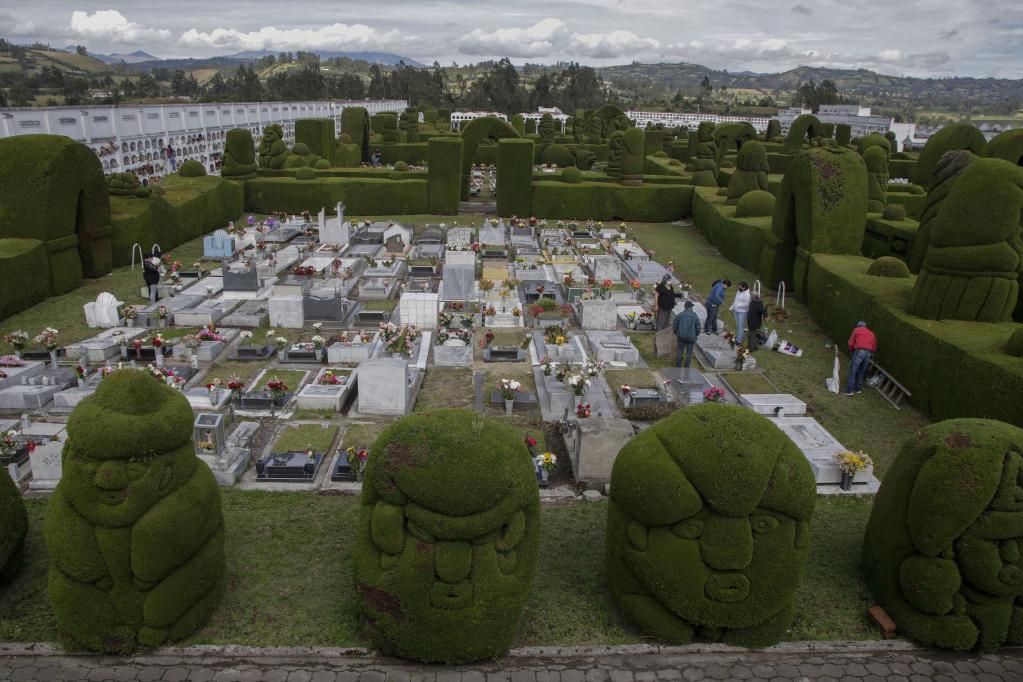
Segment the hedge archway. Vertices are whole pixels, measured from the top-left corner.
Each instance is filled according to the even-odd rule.
[[[815,116],[811,114],[803,114],[795,119],[791,125],[787,136],[785,142],[784,148],[786,152],[795,152],[799,150],[804,142],[807,142],[817,137],[821,124],[820,120]]]
[[[475,119],[463,126],[461,136],[464,142],[462,161],[461,200],[465,201],[469,200],[469,192],[470,176],[474,157],[481,141],[486,138],[497,140],[508,138],[520,138],[519,134],[510,124],[503,120],[492,116],[488,116]]]

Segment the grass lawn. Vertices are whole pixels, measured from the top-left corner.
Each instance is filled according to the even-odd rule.
[[[415,411],[419,412],[430,409],[441,408],[473,408],[474,402],[473,371],[468,368],[431,368],[425,375],[416,400]]]
[[[264,367],[263,363],[256,361],[224,361],[213,366],[204,378],[202,382],[204,385],[219,377],[225,384],[232,378],[236,376],[248,385]]]
[[[777,389],[761,374],[754,372],[725,372],[718,375],[725,380],[732,389],[740,394],[767,394],[776,393]]]
[[[281,433],[273,447],[274,451],[280,452],[287,451],[305,451],[311,447],[316,453],[328,453],[339,428],[335,425],[331,425],[325,428],[317,424],[289,425]]]
[[[225,596],[209,623],[184,644],[292,645],[337,647],[366,644],[359,637],[352,574],[352,557],[360,498],[292,492],[223,490],[229,576]],[[646,639],[625,622],[607,595],[604,543],[607,503],[542,506],[540,548],[536,575],[516,639],[516,645],[602,645],[632,643]],[[858,571],[862,533],[870,503],[854,499],[821,499],[812,526],[812,550],[806,578],[797,598],[797,614],[786,640],[878,638],[866,621],[865,610],[870,602]],[[0,641],[15,642],[57,641],[56,624],[45,595],[47,556],[41,533],[46,500],[29,500],[30,528],[26,549],[26,565],[12,584],[0,589]]]
[[[611,389],[616,391],[619,386],[626,385],[634,389],[651,389],[658,388],[658,383],[650,370],[637,369],[635,370],[607,370],[604,374],[606,380]]]
[[[399,302],[394,299],[383,299],[381,300],[371,300],[363,302],[363,310],[370,311],[379,311],[392,312]]]
[[[350,447],[364,447],[369,448],[376,440],[379,435],[390,424],[385,422],[360,422],[348,424],[342,438],[341,447],[343,449]]]
[[[275,368],[269,368],[260,380],[260,386],[249,387],[253,390],[261,390],[265,387],[267,382],[275,378],[282,380],[290,393],[299,390],[303,378],[307,373],[302,370],[290,370]],[[314,375],[310,372],[310,378]]]

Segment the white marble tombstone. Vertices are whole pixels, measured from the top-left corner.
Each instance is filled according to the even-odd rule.
[[[124,304],[108,292],[103,292],[97,297],[96,301],[85,304],[83,308],[88,326],[92,328],[109,328],[118,326],[120,320],[119,307]]]

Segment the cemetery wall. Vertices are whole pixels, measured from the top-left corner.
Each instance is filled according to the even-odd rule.
[[[693,195],[693,207],[692,211],[695,224],[705,238],[730,260],[753,272],[758,272],[765,237],[771,232],[772,216],[754,218],[735,218],[735,206],[726,205],[724,197],[718,196],[716,188],[695,188]]]
[[[132,244],[138,243],[147,251],[155,242],[164,251],[223,226],[239,217],[243,210],[244,189],[241,184],[212,176],[193,178],[182,178],[172,175],[160,184],[167,191],[163,196],[153,195],[147,199],[111,196],[110,200],[114,215],[112,239],[113,265],[119,267],[130,264]]]
[[[936,322],[915,317],[905,312],[911,300],[915,277],[891,278],[867,276],[866,271],[872,260],[862,257],[815,254],[811,257],[808,275],[808,302],[814,318],[834,341],[844,348],[851,330],[860,319],[866,319],[879,340],[877,362],[911,392],[910,402],[935,419],[970,417],[995,419],[1023,427],[1023,411],[1015,397],[1023,394],[1023,360],[1006,353],[1006,346],[1011,336],[1022,325],[1014,323],[985,324],[948,320]]]
[[[275,211],[299,213],[312,207],[331,206],[342,200],[352,215],[426,214],[429,208],[427,180],[392,180],[361,178],[342,178],[330,177],[301,182],[290,178],[259,178],[245,183],[245,210],[265,213]]]
[[[653,222],[670,222],[690,215],[694,188],[690,185],[645,183],[640,186],[626,186],[595,182],[572,184],[555,181],[540,181],[533,183],[531,214],[544,216],[549,219],[573,219],[618,220]]]

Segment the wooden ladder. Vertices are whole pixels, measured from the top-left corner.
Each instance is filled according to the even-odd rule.
[[[885,370],[871,359],[868,369],[868,374],[871,378],[880,377],[880,380],[872,384],[877,391],[897,410],[901,410],[900,405],[905,399],[912,395],[909,391],[897,381]]]

